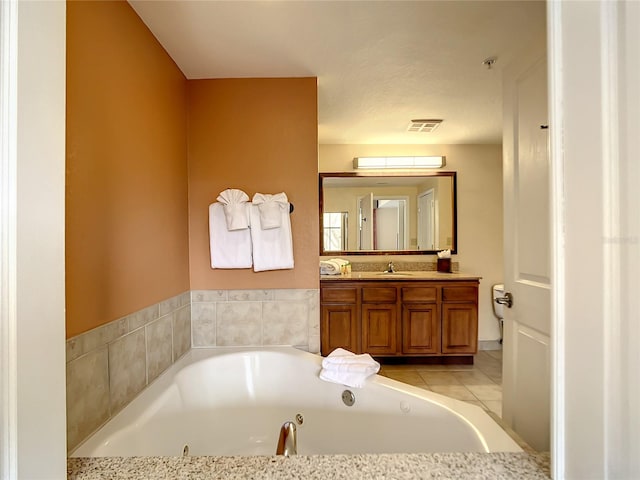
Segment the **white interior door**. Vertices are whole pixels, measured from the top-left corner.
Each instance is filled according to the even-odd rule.
[[[359,199],[360,224],[359,247],[360,250],[373,250],[373,224],[374,220],[373,215],[373,194],[372,192]]]
[[[544,51],[537,50],[523,57],[505,70],[504,85],[504,177],[505,289],[513,295],[513,307],[505,309],[503,351],[503,419],[528,443],[538,451],[548,451],[550,446],[550,257],[549,168],[547,110],[547,71]]]
[[[390,207],[386,208],[378,208],[374,210],[376,218],[375,225],[376,225],[375,232],[376,241],[375,246],[376,250],[395,250],[399,249],[399,212],[397,207]]]
[[[436,248],[435,241],[436,236],[435,221],[435,211],[434,190],[432,189],[422,193],[418,197],[418,250],[433,250]]]

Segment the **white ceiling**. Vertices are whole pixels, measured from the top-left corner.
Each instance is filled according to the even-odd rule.
[[[420,144],[501,143],[501,71],[520,48],[544,37],[545,21],[545,1],[384,1],[292,1],[270,0],[250,1],[128,0],[131,5],[189,79],[214,78],[317,76],[318,80],[319,143]],[[441,118],[445,121],[434,133],[406,132],[410,119]],[[490,71],[481,62],[492,55],[498,59]]]

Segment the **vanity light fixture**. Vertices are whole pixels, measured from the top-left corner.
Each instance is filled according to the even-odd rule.
[[[411,169],[440,168],[445,165],[445,156],[399,156],[397,157],[358,157],[354,158],[353,163],[355,169]]]

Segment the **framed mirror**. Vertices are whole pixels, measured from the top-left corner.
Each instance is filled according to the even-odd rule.
[[[433,254],[446,248],[456,253],[457,243],[456,173],[438,171],[423,173],[323,173],[319,174],[320,210],[320,255],[370,255]]]

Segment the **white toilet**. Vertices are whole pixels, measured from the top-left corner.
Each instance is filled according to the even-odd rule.
[[[494,314],[498,319],[499,323],[500,333],[500,343],[502,343],[503,335],[503,327],[504,309],[504,305],[497,303],[495,299],[505,296],[505,291],[504,284],[497,284],[492,287],[492,302]]]

